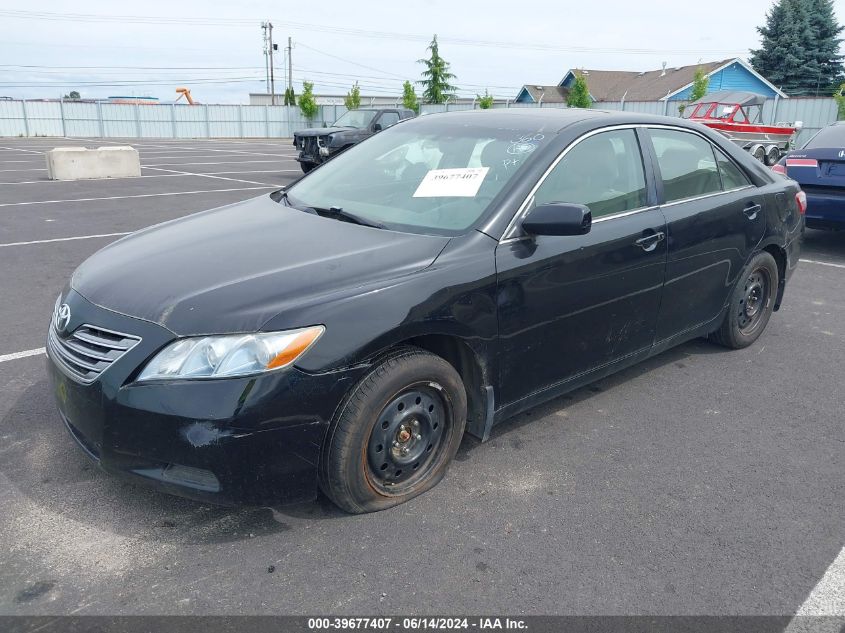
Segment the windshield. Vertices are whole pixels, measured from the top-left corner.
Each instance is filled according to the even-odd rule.
[[[368,126],[375,116],[376,112],[372,111],[350,110],[337,119],[334,124],[335,127],[344,127],[363,128]]]
[[[338,207],[365,220],[396,230],[451,235],[459,234],[473,225],[484,213],[493,199],[517,173],[533,152],[551,140],[554,131],[518,129],[467,124],[468,116],[450,120],[448,115],[435,115],[407,122],[389,129],[348,150],[289,188],[287,200],[295,206],[329,209]]]

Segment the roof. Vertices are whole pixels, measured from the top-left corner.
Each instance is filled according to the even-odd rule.
[[[693,82],[696,71],[700,69],[709,74],[734,61],[733,59],[724,60],[644,72],[582,69],[577,71],[569,70],[560,83],[564,82],[570,73],[577,72],[585,76],[591,96],[597,101],[619,101],[623,98],[627,101],[651,101],[660,100],[672,93],[680,90]]]
[[[566,103],[569,92],[569,89],[561,86],[555,85],[525,84],[520,91],[520,95],[523,90],[527,92],[535,103],[539,103],[542,97],[542,103]]]
[[[767,98],[763,95],[749,92],[737,91],[718,91],[707,94],[693,103],[715,103],[749,105],[763,105]]]

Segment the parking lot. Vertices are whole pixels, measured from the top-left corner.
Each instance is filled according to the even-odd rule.
[[[219,508],[179,499],[99,473],[66,434],[47,387],[42,349],[54,299],[75,267],[104,245],[142,227],[269,192],[301,175],[289,140],[26,139],[0,138],[0,614],[375,614],[388,613],[655,614],[845,614],[845,428],[842,405],[845,341],[845,235],[808,231],[801,264],[787,289],[785,302],[755,346],[731,352],[702,341],[695,341],[531,411],[497,428],[487,444],[466,438],[448,477],[432,491],[403,506],[374,515],[346,516],[324,499],[297,507]],[[56,146],[125,143],[140,150],[142,177],[68,182],[47,181],[44,151]]]

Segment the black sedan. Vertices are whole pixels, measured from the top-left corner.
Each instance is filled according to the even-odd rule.
[[[800,190],[709,129],[677,119],[587,110],[513,109],[430,115],[395,126],[361,143],[283,191],[148,228],[104,248],[79,267],[58,299],[48,335],[48,365],[63,422],[80,447],[106,471],[149,482],[169,492],[218,503],[292,502],[315,497],[318,487],[347,512],[388,509],[433,487],[444,475],[466,431],[483,440],[506,418],[695,337],[709,336],[722,345],[737,349],[754,343],[783,299],[785,285],[797,264],[804,223]]]

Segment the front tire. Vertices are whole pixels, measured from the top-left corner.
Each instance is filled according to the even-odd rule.
[[[379,511],[402,503],[429,490],[442,479],[460,445],[465,428],[467,405],[465,388],[459,375],[446,360],[417,348],[407,347],[396,351],[376,366],[354,387],[332,422],[323,445],[319,472],[321,489],[338,506],[350,513]]]
[[[304,174],[308,173],[316,167],[318,167],[316,163],[302,161],[300,164],[302,170]]]
[[[771,253],[763,251],[754,256],[743,272],[732,294],[728,311],[719,329],[710,336],[713,341],[728,348],[739,349],[749,346],[762,334],[772,314],[779,282],[779,274],[777,265]]]

